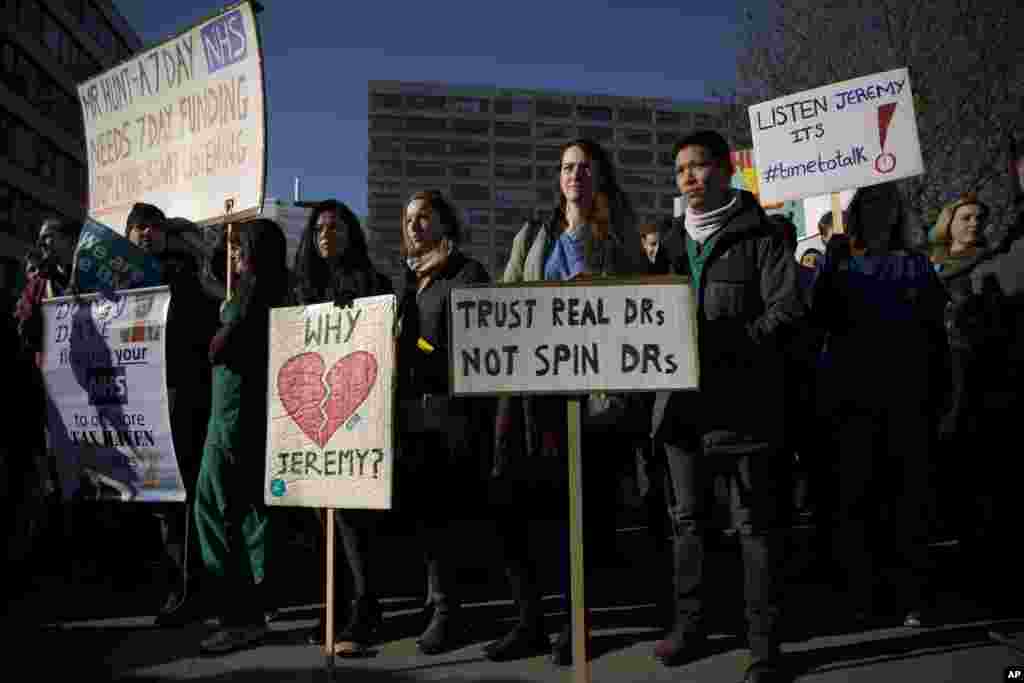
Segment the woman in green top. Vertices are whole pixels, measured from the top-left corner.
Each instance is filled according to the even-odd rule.
[[[263,608],[256,596],[256,587],[265,576],[267,519],[262,500],[263,457],[266,440],[266,410],[269,309],[286,303],[288,288],[285,236],[277,224],[263,218],[240,226],[238,244],[229,244],[232,267],[239,276],[238,293],[226,302],[221,313],[222,326],[210,344],[209,357],[214,366],[211,414],[196,491],[195,514],[203,560],[209,573],[221,582],[221,629],[200,644],[204,653],[226,653],[260,641],[266,633]]]

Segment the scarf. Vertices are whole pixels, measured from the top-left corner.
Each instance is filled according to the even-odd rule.
[[[724,225],[739,205],[739,194],[731,191],[732,199],[720,208],[702,213],[694,212],[689,206],[686,210],[685,227],[692,240],[702,245]]]
[[[409,269],[415,274],[417,283],[417,293],[421,292],[432,280],[435,274],[445,266],[455,249],[455,244],[443,237],[434,248],[417,256],[406,257],[406,263]]]

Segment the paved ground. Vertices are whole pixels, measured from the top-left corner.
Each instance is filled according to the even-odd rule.
[[[170,631],[152,628],[151,617],[160,594],[146,565],[101,563],[101,576],[68,578],[54,567],[41,566],[9,603],[3,624],[8,665],[20,660],[43,681],[64,679],[154,681],[326,681],[324,658],[319,649],[304,644],[301,637],[316,619],[316,568],[309,548],[296,541],[283,549],[288,560],[282,596],[282,613],[263,646],[222,657],[200,657],[197,643],[214,628],[213,622]],[[834,593],[807,571],[806,534],[797,531],[790,554],[790,636],[785,649],[802,682],[1000,681],[1007,666],[1024,664],[1024,657],[988,639],[990,628],[1024,633],[1024,615],[979,607],[956,587],[958,560],[955,545],[932,548],[946,580],[940,600],[943,625],[929,629],[881,628],[856,633],[829,625],[835,602]],[[570,670],[553,668],[545,657],[497,665],[482,658],[480,646],[509,629],[513,616],[509,592],[502,578],[497,547],[484,524],[476,524],[472,556],[457,578],[466,598],[467,643],[454,652],[432,658],[418,654],[413,641],[423,626],[419,612],[422,579],[409,536],[393,535],[381,546],[378,581],[385,599],[385,625],[381,643],[370,658],[337,661],[336,680],[399,683],[418,681],[490,682],[571,681]],[[668,669],[652,660],[651,650],[665,612],[658,608],[667,578],[645,529],[620,530],[615,539],[621,557],[630,558],[598,571],[587,592],[594,597],[593,681],[738,681],[747,657],[743,648],[739,578],[726,542],[716,554],[713,592],[716,607],[712,614],[716,654],[683,667]],[[544,578],[549,629],[553,634],[565,618],[555,578],[550,572]],[[537,531],[540,547],[550,547],[543,528]],[[7,680],[32,680],[28,673]]]

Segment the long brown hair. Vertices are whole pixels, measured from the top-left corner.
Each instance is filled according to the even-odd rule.
[[[400,229],[401,231],[400,252],[403,257],[409,254],[406,231],[406,210],[409,204],[417,200],[426,202],[433,212],[437,213],[442,229],[442,235],[455,244],[460,244],[462,236],[462,226],[455,208],[450,201],[445,198],[439,189],[418,191],[411,196],[402,208]]]
[[[618,183],[615,166],[610,156],[598,142],[587,138],[577,138],[562,145],[559,152],[559,172],[556,176],[556,194],[558,198],[558,204],[555,210],[556,221],[564,226],[566,222],[565,213],[566,201],[560,186],[561,161],[566,151],[574,147],[579,147],[584,153],[589,161],[597,166],[597,184],[594,188],[594,205],[591,212],[597,215],[607,212],[607,222],[599,220],[594,222],[599,231],[594,234],[599,240],[608,236],[600,229],[605,226],[621,230],[627,220],[631,220],[634,214],[631,202]]]

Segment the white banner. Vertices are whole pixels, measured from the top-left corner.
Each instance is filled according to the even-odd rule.
[[[903,68],[806,91],[753,106],[749,110],[761,200],[765,203],[796,199],[877,184],[924,173],[924,166],[920,147],[909,72]]]
[[[453,395],[573,393],[600,391],[647,391],[697,389],[698,383],[695,300],[690,284],[680,279],[673,283],[601,284],[593,281],[552,285],[495,286],[453,289],[451,296],[451,374]]]
[[[165,329],[171,296],[167,287],[119,291],[112,300],[99,295],[86,295],[77,300],[66,296],[43,304],[44,327],[43,370],[49,404],[48,423],[51,449],[56,457],[64,497],[109,498],[138,502],[186,501],[186,494],[177,464],[171,433],[165,369]]]
[[[355,509],[391,509],[394,450],[395,342],[396,296],[388,295],[358,299],[351,308],[339,309],[332,303],[271,309],[268,409],[269,417],[265,475],[265,500],[268,505]]]
[[[265,181],[265,115],[262,59],[253,8],[247,1],[176,36],[78,86],[86,134],[89,174],[89,215],[122,233],[133,202],[153,203],[170,216],[181,216],[198,223],[224,214],[226,199],[234,199],[233,212],[260,211],[263,202]]]

